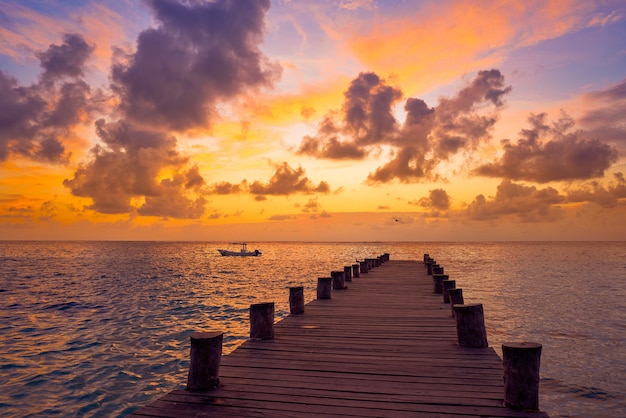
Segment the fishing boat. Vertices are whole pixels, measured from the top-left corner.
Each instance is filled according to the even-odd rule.
[[[258,256],[262,254],[257,248],[253,251],[247,251],[247,244],[242,242],[236,242],[232,245],[241,245],[241,249],[238,251],[234,251],[221,249],[217,249],[222,256]]]

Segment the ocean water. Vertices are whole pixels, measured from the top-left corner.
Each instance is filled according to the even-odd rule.
[[[540,408],[554,417],[626,417],[626,242],[509,242],[477,243],[410,242],[398,243],[325,243],[273,242],[249,243],[249,249],[261,249],[262,257],[221,257],[216,250],[228,244],[212,242],[0,242],[0,417],[122,417],[176,388],[184,388],[187,376],[190,334],[196,330],[224,330],[224,354],[229,353],[249,337],[248,310],[251,303],[275,301],[277,321],[288,314],[288,287],[303,284],[307,303],[314,298],[318,278],[362,258],[390,253],[392,259],[420,259],[428,252],[462,288],[466,302],[483,302],[489,343],[497,352],[505,341],[533,341],[543,344],[541,363]]]

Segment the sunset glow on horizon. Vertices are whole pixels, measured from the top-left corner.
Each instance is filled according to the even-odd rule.
[[[554,240],[626,240],[626,4],[622,1],[373,1],[226,0],[32,1],[0,0],[0,239],[277,241],[417,241]]]

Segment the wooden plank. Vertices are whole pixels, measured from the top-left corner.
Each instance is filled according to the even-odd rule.
[[[307,304],[303,315],[291,315],[275,324],[275,339],[263,341],[247,341],[227,356],[223,356],[220,367],[220,386],[215,390],[198,393],[176,390],[134,412],[131,416],[174,417],[305,417],[310,416],[343,417],[452,416],[536,417],[548,416],[540,412],[513,411],[503,407],[502,362],[492,348],[476,349],[460,347],[456,342],[456,327],[448,304],[443,304],[442,296],[433,292],[432,278],[427,276],[423,265],[414,261],[390,261],[350,282],[347,290],[333,290],[329,300],[314,300]]]

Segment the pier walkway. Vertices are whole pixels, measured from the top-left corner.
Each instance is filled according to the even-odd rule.
[[[413,417],[419,416],[546,417],[546,413],[517,411],[503,407],[503,368],[501,359],[491,347],[480,349],[460,347],[457,343],[456,326],[449,305],[443,303],[442,295],[433,293],[432,276],[427,276],[423,262],[390,260],[347,283],[346,290],[332,290],[331,299],[316,299],[307,304],[303,315],[291,315],[275,324],[275,338],[271,340],[247,341],[230,354],[222,357],[219,375],[220,385],[217,389],[199,393],[175,390],[133,413],[133,417]]]

